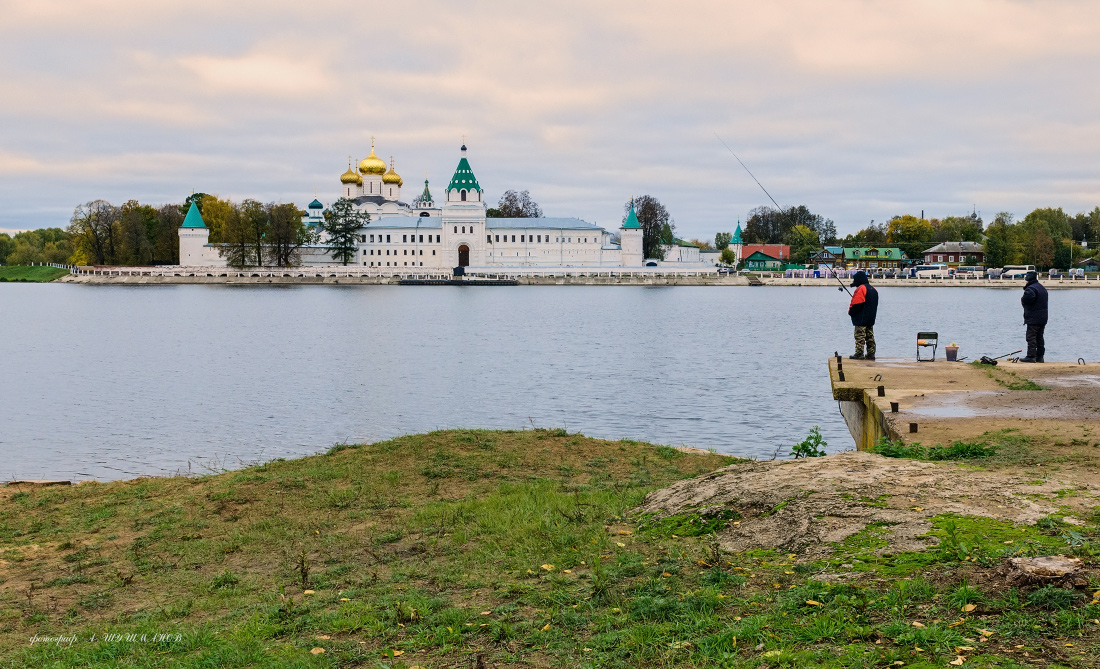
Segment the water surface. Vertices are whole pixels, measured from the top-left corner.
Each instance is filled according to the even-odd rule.
[[[96,286],[61,284],[7,284],[0,287],[0,478],[116,478],[216,469],[273,458],[312,454],[339,442],[373,441],[408,433],[459,427],[511,428],[560,427],[597,437],[638,439],[757,457],[781,456],[819,424],[832,452],[853,447],[830,393],[825,357],[852,347],[846,295],[826,287],[625,287],[165,286]],[[879,356],[914,359],[917,330],[939,330],[942,343],[958,342],[961,356],[999,355],[1025,345],[1018,291],[1009,288],[880,288]],[[1051,292],[1051,322],[1047,329],[1048,359],[1100,360],[1100,291],[1076,290]]]

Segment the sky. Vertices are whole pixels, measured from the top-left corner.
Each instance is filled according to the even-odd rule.
[[[528,190],[548,216],[576,216],[609,228],[618,227],[628,198],[649,193],[667,205],[681,237],[710,239],[770,200],[718,139],[724,140],[782,207],[801,204],[834,221],[841,235],[905,213],[939,217],[979,211],[988,222],[1000,210],[1021,217],[1035,207],[1062,207],[1072,214],[1100,204],[1100,2],[936,0],[723,1],[389,2],[233,2],[0,0],[0,230],[66,226],[76,205],[92,200],[180,203],[191,191],[305,205],[316,195],[327,204],[339,196],[339,175],[374,146],[405,180],[404,201],[416,197],[426,176],[438,197],[455,169],[464,137],[473,169],[491,204],[507,189]]]

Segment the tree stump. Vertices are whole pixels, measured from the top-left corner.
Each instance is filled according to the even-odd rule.
[[[1048,556],[1011,558],[1007,560],[1005,571],[1006,581],[1011,585],[1035,585],[1058,584],[1071,587],[1077,585],[1077,577],[1083,565],[1080,559],[1062,555],[1052,555]],[[1087,582],[1082,578],[1082,584]]]

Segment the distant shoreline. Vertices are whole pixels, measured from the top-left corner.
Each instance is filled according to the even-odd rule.
[[[102,285],[170,285],[191,284],[214,285],[399,285],[401,281],[413,277],[391,276],[292,276],[290,272],[258,270],[254,271],[231,272],[235,275],[196,275],[190,272],[182,276],[148,275],[71,275],[60,278],[57,282]],[[511,285],[589,285],[658,286],[799,286],[834,287],[839,285],[836,279],[732,276],[724,275],[684,275],[655,273],[644,276],[590,276],[582,268],[574,273],[558,276],[518,276],[505,273]],[[1022,289],[1024,280],[882,279],[872,280],[872,284],[883,287],[942,287]],[[1041,282],[1049,289],[1100,288],[1100,280],[1053,280]],[[476,285],[485,285],[479,276]],[[471,286],[476,279],[471,277]]]

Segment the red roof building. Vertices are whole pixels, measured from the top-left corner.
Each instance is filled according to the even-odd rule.
[[[789,263],[791,254],[789,245],[773,244],[743,244],[741,252],[741,256],[744,260],[756,252],[760,252],[773,258],[779,259],[784,263]]]

